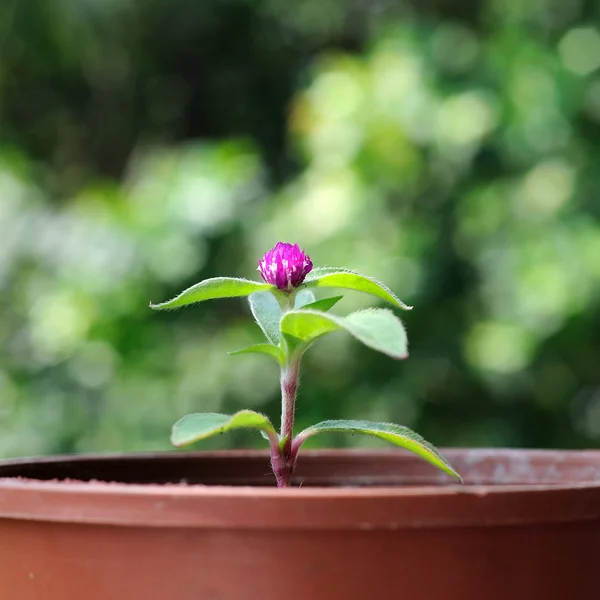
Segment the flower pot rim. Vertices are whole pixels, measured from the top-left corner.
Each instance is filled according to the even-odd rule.
[[[60,456],[0,461],[0,518],[119,525],[123,526],[276,529],[316,528],[321,529],[395,529],[421,527],[500,526],[545,522],[567,522],[600,519],[600,450],[449,449],[443,451],[466,477],[466,485],[448,484],[449,478],[411,454],[395,450],[316,450],[303,452],[298,470],[318,486],[320,469],[325,465],[330,471],[328,484],[338,481],[330,475],[338,469],[359,487],[296,487],[280,489],[258,485],[182,485],[178,483],[118,483],[106,481],[47,481],[25,477],[34,468],[84,468],[91,464],[110,469],[126,464],[140,471],[145,466],[168,469],[192,463],[244,475],[253,468],[256,478],[266,476],[268,452],[243,450],[184,453],[180,452]],[[497,479],[503,476],[509,483],[476,483],[491,468]],[[540,483],[525,483],[526,478],[540,475]],[[385,484],[385,477],[404,485]],[[381,477],[369,476],[370,471],[377,471]],[[374,486],[364,487],[370,481],[376,481]]]

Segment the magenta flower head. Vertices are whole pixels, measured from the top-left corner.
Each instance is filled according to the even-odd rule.
[[[264,281],[275,286],[279,289],[288,293],[303,283],[306,276],[311,270],[313,266],[309,256],[299,249],[298,243],[294,245],[287,243],[279,242],[274,248],[267,252],[259,262],[258,268]]]

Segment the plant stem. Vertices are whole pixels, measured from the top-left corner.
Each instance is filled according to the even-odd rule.
[[[291,361],[282,371],[281,376],[282,411],[281,424],[281,437],[286,439],[283,445],[284,453],[289,455],[292,445],[295,405],[299,376],[300,360]]]
[[[278,447],[271,450],[271,463],[272,469],[275,475],[278,488],[290,487],[291,479],[291,472],[280,448]]]
[[[273,471],[274,469],[278,487],[289,487],[296,460],[292,460],[292,446],[294,422],[295,402],[299,378],[300,358],[292,358],[284,368],[282,368],[281,375],[282,412],[281,421],[281,430],[280,435],[283,442],[280,446],[277,458],[272,456]]]
[[[277,457],[272,450],[272,464],[278,487],[289,487],[296,461],[292,458],[292,446],[294,423],[295,403],[299,380],[300,362],[301,354],[290,353],[288,357],[286,363],[282,368],[280,378],[282,407],[280,439],[284,441],[278,447]],[[283,314],[293,308],[294,296],[290,295],[282,305]]]

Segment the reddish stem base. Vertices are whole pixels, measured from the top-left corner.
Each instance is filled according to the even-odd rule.
[[[278,448],[276,449],[272,449],[271,460],[272,468],[276,478],[277,487],[281,488],[286,487],[290,487],[291,483],[291,480],[295,465],[295,460],[291,460],[290,455],[283,449]]]

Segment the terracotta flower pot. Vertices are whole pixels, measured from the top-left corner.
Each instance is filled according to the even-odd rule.
[[[342,451],[304,452],[294,482],[303,486],[290,489],[274,489],[265,452],[238,452],[61,458],[1,462],[0,468],[0,598],[8,600],[314,600],[400,598],[415,600],[590,600],[600,598],[600,452],[477,450],[446,450],[446,455],[467,481],[464,487],[451,483],[448,477],[413,456],[394,450],[387,452]]]

